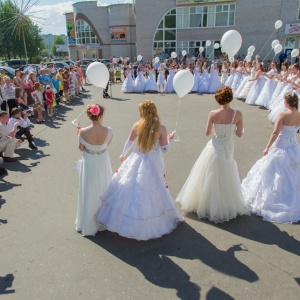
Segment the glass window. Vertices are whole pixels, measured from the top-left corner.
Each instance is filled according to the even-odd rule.
[[[154,40],[158,41],[159,40],[163,40],[163,30],[157,30]]]
[[[298,1],[298,7],[297,18],[299,21],[300,17],[300,1]]]
[[[228,20],[228,12],[220,12],[222,13],[217,13],[216,15],[216,19],[215,26],[227,26]]]
[[[162,20],[159,25],[158,28],[163,28],[163,20]]]
[[[166,16],[165,19],[165,28],[176,28],[176,16],[174,15],[169,15],[171,16]]]
[[[78,20],[76,23],[76,43],[79,44],[97,44],[99,43],[97,39],[95,34],[91,28],[88,23],[83,20]]]
[[[229,21],[228,25],[231,26],[235,25],[234,24],[235,18],[235,13],[234,12],[230,12],[229,15]]]
[[[295,47],[296,39],[295,37],[287,37],[285,41],[285,47],[288,48],[293,48]]]
[[[176,30],[165,30],[165,40],[176,40]]]
[[[202,14],[191,14],[190,17],[190,27],[203,27],[201,26],[202,24]]]

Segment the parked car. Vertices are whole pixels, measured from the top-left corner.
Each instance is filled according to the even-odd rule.
[[[62,61],[51,61],[53,62],[48,62],[46,63],[47,67],[51,65],[52,67],[55,63],[57,67],[58,68],[62,68],[64,67],[69,68],[69,66],[66,62]]]
[[[65,60],[63,61],[69,65],[72,64],[75,66],[76,64],[76,62],[72,60]]]
[[[27,74],[28,73],[28,69],[30,69],[30,67],[35,70],[36,74],[38,73],[39,68],[39,64],[27,64],[29,65],[24,65],[19,68],[19,70],[23,71]]]
[[[15,75],[15,69],[14,69],[10,67],[0,66],[0,71],[1,71],[3,70],[5,74],[11,78],[12,80]]]
[[[7,68],[8,65],[6,61],[0,61],[0,66],[6,66]]]
[[[98,61],[106,65],[107,66],[111,65],[110,64],[110,60],[108,59],[98,59]]]
[[[20,68],[22,65],[26,65],[26,61],[21,59],[11,59],[13,60],[9,60],[7,61],[8,67],[10,67],[16,69]]]

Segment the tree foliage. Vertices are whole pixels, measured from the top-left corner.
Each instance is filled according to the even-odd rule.
[[[62,53],[60,52],[61,53],[57,53],[56,49],[56,45],[64,45],[65,43],[64,39],[60,36],[55,36],[53,42],[51,46],[50,51],[54,56],[58,56],[57,55]],[[64,53],[65,54],[68,52]]]
[[[45,48],[44,42],[41,36],[40,37],[41,30],[38,25],[34,24],[30,18],[22,13],[19,7],[15,3],[10,0],[0,0],[0,56],[8,59],[15,58],[26,58],[25,52],[24,39],[26,44],[27,54],[29,61],[33,57],[38,55],[40,50]]]

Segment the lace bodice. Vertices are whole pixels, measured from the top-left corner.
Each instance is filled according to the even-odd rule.
[[[85,147],[85,152],[89,153],[90,154],[100,154],[104,153],[107,148],[107,145],[110,140],[112,136],[112,128],[108,127],[108,133],[104,143],[101,145],[92,145],[88,143],[79,135],[78,138],[79,142]]]
[[[234,124],[214,124],[215,130],[214,134],[214,138],[218,139],[219,142],[226,142],[231,141],[235,131],[236,127],[236,125]]]
[[[297,146],[298,144],[296,136],[296,134],[299,128],[299,126],[290,126],[282,125],[282,127],[278,137],[275,143],[275,146],[281,148],[288,148]]]

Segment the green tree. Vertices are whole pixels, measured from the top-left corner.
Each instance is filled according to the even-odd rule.
[[[67,55],[67,52],[59,52],[59,54],[56,50],[56,45],[65,45],[65,43],[64,39],[60,36],[55,36],[53,42],[51,46],[50,51],[54,56],[63,55]]]
[[[41,29],[35,24],[32,21],[17,5],[16,2],[12,2],[11,0],[0,0],[0,45],[1,43],[0,52],[0,56],[6,57],[8,59],[20,57],[21,58],[28,58],[29,60],[33,57],[39,55],[39,49],[44,49],[45,47],[43,40],[40,35]],[[29,1],[26,5],[29,5],[30,0]]]

